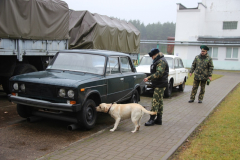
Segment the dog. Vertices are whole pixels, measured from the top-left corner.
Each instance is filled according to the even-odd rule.
[[[152,112],[147,110],[142,106],[139,104],[134,103],[122,104],[115,104],[117,103],[111,104],[101,103],[100,105],[96,107],[96,111],[100,112],[109,113],[115,120],[115,122],[114,127],[109,131],[115,131],[121,119],[131,118],[131,119],[135,126],[135,129],[132,131],[130,132],[134,133],[139,130],[140,126],[140,121],[142,117],[144,114],[145,113],[152,115],[156,115],[158,113],[156,112]]]

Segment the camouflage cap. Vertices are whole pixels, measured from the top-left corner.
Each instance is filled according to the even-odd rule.
[[[203,49],[208,51],[209,49],[206,45],[202,45],[201,44],[200,49]]]

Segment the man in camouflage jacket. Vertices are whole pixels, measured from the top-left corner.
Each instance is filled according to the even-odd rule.
[[[151,126],[155,124],[162,125],[163,104],[163,97],[164,91],[168,85],[168,79],[169,67],[167,62],[162,53],[158,53],[161,52],[157,49],[152,49],[151,52],[148,53],[151,58],[152,56],[153,62],[153,63],[151,66],[151,75],[145,78],[144,81],[144,82],[148,82],[146,81],[151,80],[152,84],[152,87],[154,87],[154,92],[152,102],[152,107],[151,111],[157,112],[157,117],[155,121],[155,119],[156,115],[151,115],[149,121],[145,123],[145,126]]]
[[[190,71],[190,78],[192,74],[194,71],[194,79],[192,91],[190,97],[189,103],[190,103],[194,102],[196,93],[197,93],[198,88],[199,84],[201,85],[201,89],[198,98],[198,103],[202,103],[203,97],[204,97],[206,81],[209,79],[211,82],[212,78],[212,74],[213,68],[214,68],[212,59],[207,53],[207,52],[209,49],[207,46],[203,45],[201,46],[200,47],[201,51],[200,55],[197,55],[194,60]]]

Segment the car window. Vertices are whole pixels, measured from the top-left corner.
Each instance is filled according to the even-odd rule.
[[[105,58],[104,56],[88,54],[78,53],[59,53],[51,65],[49,65],[47,69],[67,70],[72,71],[76,71],[90,73],[99,74],[103,74],[104,68]]]
[[[131,66],[129,62],[129,58],[127,57],[120,57],[121,67],[122,74],[123,73],[128,72],[132,72],[132,70]]]
[[[183,63],[181,59],[178,59],[179,63],[179,68],[184,68]]]
[[[108,62],[107,67],[106,74],[109,74],[107,75],[111,74],[115,74],[120,73],[120,71],[118,57],[110,57]]]
[[[144,58],[143,56],[139,65],[151,65],[153,61],[151,57],[147,56],[144,56]]]
[[[164,58],[167,60],[169,68],[172,68],[173,64],[173,58],[167,57]]]

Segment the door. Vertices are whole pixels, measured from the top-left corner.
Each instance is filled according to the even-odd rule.
[[[181,68],[179,68],[179,60],[180,59],[176,58],[174,60],[174,69],[176,74],[176,78],[174,83],[173,86],[176,86],[180,84],[181,78]]]
[[[122,97],[124,96],[123,86],[124,82],[124,78],[121,73],[120,70],[119,57],[109,57],[106,70],[107,88],[107,99],[106,103],[112,103],[117,101]]]

